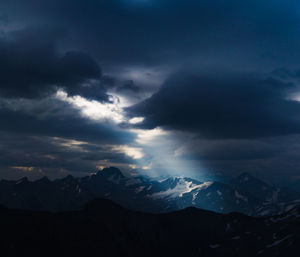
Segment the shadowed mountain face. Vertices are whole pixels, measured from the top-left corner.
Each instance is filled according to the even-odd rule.
[[[52,181],[49,180],[45,177],[39,180],[32,182],[24,178],[17,181],[8,181],[4,180],[0,181],[0,203],[9,208],[14,208],[32,210],[57,211],[76,210],[86,203],[97,198],[103,198],[110,199],[128,208],[135,210],[155,213],[168,212],[182,209],[190,206],[222,213],[226,213],[234,211],[254,216],[262,216],[279,214],[289,210],[296,206],[300,203],[300,193],[286,188],[277,188],[269,185],[247,174],[243,174],[228,183],[224,183],[212,181],[201,182],[190,178],[172,177],[162,180],[151,180],[141,176],[125,177],[119,169],[111,167],[103,169],[94,175],[81,178],[77,178],[70,176]]]
[[[205,256],[209,257],[222,256],[239,256],[243,257],[254,256],[270,257],[277,256],[299,256],[300,224],[300,211],[297,207],[282,215],[266,218],[254,218],[235,213],[227,214],[219,214],[194,208],[190,208],[167,214],[148,214],[127,210],[107,200],[94,200],[78,211],[55,213],[0,209],[0,247],[2,256],[12,257],[17,256],[54,256],[58,257],[79,256],[103,256],[107,257],[130,256],[166,257],[171,256]]]

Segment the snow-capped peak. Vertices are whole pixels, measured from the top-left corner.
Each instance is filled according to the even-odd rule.
[[[195,184],[193,181],[187,180],[183,178],[178,178],[177,182],[175,186],[175,187],[167,189],[168,190],[158,192],[153,194],[152,195],[153,198],[167,198],[165,197],[172,198],[181,197],[185,194],[197,189],[200,190],[205,189],[210,186],[213,182],[206,182],[198,184]]]

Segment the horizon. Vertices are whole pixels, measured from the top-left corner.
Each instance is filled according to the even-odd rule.
[[[101,173],[104,170],[108,171],[112,169],[117,169],[124,177],[124,179],[129,179],[144,178],[150,181],[156,181],[160,183],[167,180],[172,178],[185,179],[192,179],[197,181],[200,183],[215,182],[219,182],[230,185],[230,181],[246,176],[249,176],[262,182],[268,184],[266,185],[272,186],[283,187],[281,188],[287,187],[293,190],[295,186],[290,186],[284,181],[281,183],[276,184],[271,182],[268,183],[267,181],[261,178],[255,176],[247,172],[242,172],[236,176],[230,176],[224,177],[224,174],[218,176],[212,177],[207,177],[203,179],[195,177],[188,177],[183,175],[179,176],[166,176],[152,177],[142,173],[138,171],[132,172],[134,171],[127,172],[115,167],[110,166],[104,167],[94,172],[86,173],[81,176],[75,176],[71,174],[66,174],[65,176],[50,178],[47,176],[35,177],[31,178],[26,176],[14,179],[8,179],[2,178],[0,181],[6,180],[18,183],[20,181],[27,181],[34,182],[42,180],[46,178],[48,180],[52,182],[57,180],[61,180],[66,178],[71,177],[75,179],[79,179],[94,176]],[[299,182],[300,180],[296,180],[295,183]]]

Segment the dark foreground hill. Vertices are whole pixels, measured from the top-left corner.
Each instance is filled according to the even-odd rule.
[[[251,256],[281,256],[298,257],[300,249],[300,210],[295,208],[288,212],[279,216],[264,218],[255,218],[236,213],[226,214],[219,214],[194,208],[189,208],[179,211],[166,214],[148,214],[127,210],[107,200],[95,200],[86,205],[82,210],[57,213],[17,210],[12,210],[4,208],[0,209],[0,252],[2,257],[23,256],[38,257],[42,256],[61,257],[78,256],[87,257],[92,256],[115,257],[132,257],[151,256],[155,257],[194,256],[238,256],[244,257]]]

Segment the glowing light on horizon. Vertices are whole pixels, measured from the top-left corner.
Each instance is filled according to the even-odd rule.
[[[87,150],[83,148],[84,145],[88,145],[89,144],[88,142],[80,141],[72,139],[69,139],[57,137],[52,137],[53,143],[57,145],[61,146],[65,148],[69,148],[69,149],[78,151],[83,152],[88,152]]]
[[[11,168],[18,170],[25,171],[26,172],[30,172],[34,171],[34,167],[19,166],[12,166]]]

